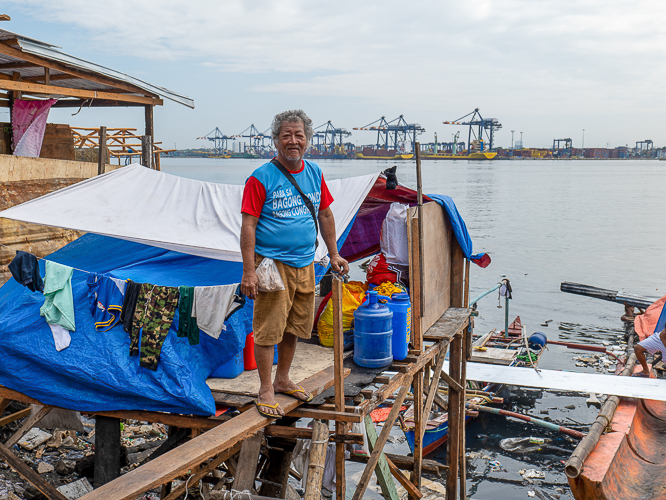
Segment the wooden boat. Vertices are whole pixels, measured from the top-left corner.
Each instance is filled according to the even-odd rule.
[[[603,500],[620,499],[624,500],[643,499],[666,499],[666,409],[666,403],[659,401],[622,398],[610,425],[613,430],[602,435],[596,447],[585,460],[583,470],[577,478],[569,478],[570,488],[576,500]]]

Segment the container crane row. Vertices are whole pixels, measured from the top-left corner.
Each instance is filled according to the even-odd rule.
[[[318,151],[322,155],[346,155],[346,151],[344,147],[344,139],[352,134],[347,129],[334,127],[331,121],[329,121],[315,128],[312,140],[312,147]]]
[[[416,123],[410,124],[406,122],[402,114],[399,117],[389,122],[383,116],[379,119],[363,127],[356,127],[352,130],[373,131],[377,130],[377,136],[376,149],[383,148],[387,150],[394,149],[402,154],[406,151],[405,145],[409,143],[413,152],[415,149],[414,145],[417,135],[424,133],[425,129],[421,125]]]
[[[223,134],[217,126],[214,130],[203,136],[196,139],[205,139],[213,142],[213,149],[215,155],[224,155],[228,150],[228,140],[235,140],[232,136],[228,136]]]

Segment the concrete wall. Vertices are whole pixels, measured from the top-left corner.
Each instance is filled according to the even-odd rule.
[[[0,154],[0,182],[11,182],[28,180],[49,179],[86,179],[97,175],[98,166],[96,162],[84,162],[69,160],[24,157]],[[106,173],[121,167],[121,166],[107,164],[105,170]]]

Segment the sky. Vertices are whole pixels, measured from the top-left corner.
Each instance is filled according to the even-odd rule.
[[[376,143],[373,133],[352,131],[384,117],[390,121],[402,114],[408,123],[418,123],[427,130],[417,138],[422,142],[449,141],[458,129],[466,139],[467,129],[441,123],[457,119],[478,108],[484,118],[497,118],[503,126],[496,134],[496,146],[508,147],[522,135],[525,147],[551,147],[553,139],[570,137],[576,147],[614,147],[652,138],[657,148],[666,145],[662,121],[666,108],[663,92],[666,79],[666,3],[656,1],[570,0],[364,1],[315,2],[302,0],[255,1],[221,0],[117,0],[110,2],[83,0],[3,0],[1,10],[13,20],[0,23],[1,28],[57,45],[65,52],[126,73],[194,99],[195,110],[167,100],[155,113],[155,136],[165,147],[194,148],[212,144],[200,138],[218,127],[226,135],[238,134],[252,124],[264,132],[277,112],[298,107],[306,111],[316,126],[328,122],[354,132],[349,140],[359,145]],[[89,109],[71,117],[72,109],[52,109],[49,121],[77,126],[143,127],[142,108]],[[0,119],[7,120],[7,110],[1,110]]]

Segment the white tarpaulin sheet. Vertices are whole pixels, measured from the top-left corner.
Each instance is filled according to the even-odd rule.
[[[532,367],[512,367],[481,363],[467,362],[467,380],[491,382],[519,386],[572,391],[601,394],[666,401],[666,380],[647,378],[623,377],[611,375],[539,369],[539,374]],[[444,370],[448,372],[448,360],[444,365]]]
[[[135,164],[81,182],[0,212],[0,217],[20,221],[94,233],[208,258],[241,262],[240,244],[242,185],[227,185],[188,179],[160,172]],[[334,200],[330,208],[335,216],[337,239],[341,236],[374,184],[379,174],[326,181]],[[327,255],[327,248],[320,235],[315,260],[320,261]]]

